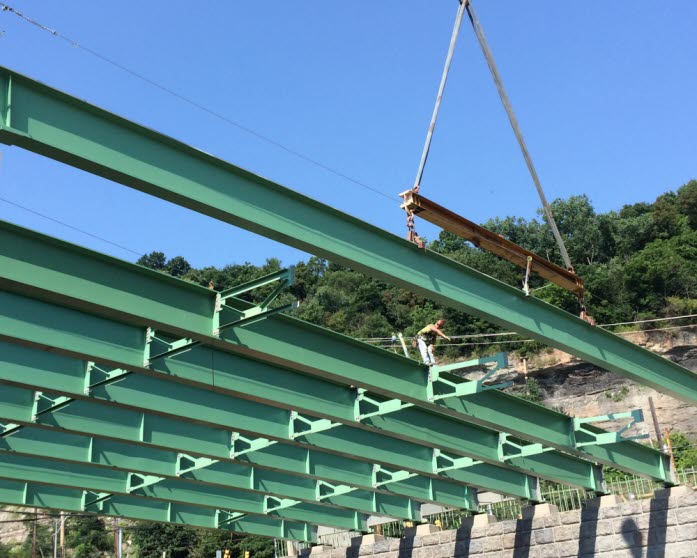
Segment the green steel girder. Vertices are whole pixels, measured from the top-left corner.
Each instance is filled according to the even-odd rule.
[[[540,341],[689,403],[697,403],[697,381],[693,373],[627,341],[502,283],[407,241],[175,140],[103,110],[7,69],[0,69],[0,141],[24,148],[298,248],[349,266],[453,307],[530,336]]]
[[[339,422],[369,428],[372,435],[377,427],[382,434],[421,444],[425,444],[493,463],[499,463],[501,459],[500,440],[497,432],[398,402],[381,414],[367,413],[360,426],[354,422],[365,393],[239,356],[202,346],[169,359],[156,359],[147,370],[134,365],[142,359],[143,329],[134,326],[118,325],[111,321],[9,293],[0,293],[0,335],[31,342],[56,352],[63,350],[70,354],[130,367],[140,372],[172,379],[249,397],[288,409],[300,408],[304,412],[327,417],[321,425],[325,429]],[[534,474],[573,484],[590,477],[591,464],[558,451],[524,460],[508,459],[505,466],[519,467]],[[640,445],[632,466],[631,471],[664,482],[670,478],[667,456]],[[621,468],[625,467],[620,458],[624,450],[616,443],[617,453],[604,461]],[[571,419],[565,416],[567,433],[573,433]],[[579,455],[596,459],[585,446],[586,452]],[[537,406],[543,418],[547,410]]]
[[[213,529],[225,529],[235,532],[284,539],[316,542],[317,527],[308,523],[281,520],[271,517],[245,515],[232,522],[220,523],[218,519],[226,510],[209,509],[197,506],[150,500],[138,496],[111,495],[103,493],[94,493],[78,489],[12,480],[0,480],[0,504],[74,512],[88,512],[128,519],[173,523]]]
[[[0,452],[9,452],[30,457],[45,457],[70,464],[90,465],[99,468],[105,467],[162,478],[177,479],[194,485],[233,488],[260,494],[270,494],[311,503],[317,501],[318,484],[322,481],[271,470],[250,467],[246,464],[185,455],[181,453],[96,438],[54,430],[25,426],[22,430],[0,439]],[[386,516],[409,520],[418,520],[420,504],[410,499],[372,492],[351,486],[351,495],[327,496],[320,501],[324,505],[355,510],[368,514]],[[470,491],[470,499],[445,498],[448,503],[472,510],[477,510],[476,496]],[[197,467],[190,464],[202,460],[203,464]],[[182,457],[188,465],[182,467]]]
[[[117,495],[133,495],[149,499],[216,509],[223,509],[246,514],[275,517],[279,519],[330,526],[348,530],[367,531],[367,515],[356,511],[290,500],[294,505],[268,506],[268,495],[259,494],[221,487],[196,486],[182,481],[129,473],[117,470],[47,460],[42,458],[21,456],[6,452],[0,452],[0,478],[74,488]]]
[[[37,425],[47,427],[55,426],[73,432],[139,443],[146,443],[195,455],[220,459],[230,459],[231,443],[231,431],[201,422],[185,422],[176,417],[138,411],[88,399],[78,400],[57,412],[43,418]],[[310,447],[283,443],[271,446],[263,450],[240,456],[238,460],[257,466],[308,475],[339,484],[348,484],[372,489],[374,456],[364,462],[344,453],[328,453]],[[497,492],[523,498],[530,498],[528,476],[517,471],[483,464],[473,468],[436,475],[431,472],[430,466],[419,472],[420,476],[452,481],[485,488],[489,486]],[[31,410],[34,394],[33,390],[9,385],[0,390],[0,419],[19,424],[31,424]],[[411,490],[428,491],[434,501],[439,502],[440,491],[451,492],[448,481],[442,487],[421,479],[413,479],[414,483],[396,483],[389,487],[396,492],[404,490],[403,495],[411,496]],[[400,454],[397,462],[388,464],[395,468],[415,468],[413,463],[403,464],[406,454]],[[467,505],[471,498],[464,498],[461,504]],[[137,377],[132,375],[125,378],[124,382]],[[341,448],[345,453],[353,448]],[[161,398],[165,400],[169,397],[164,393]],[[136,387],[134,394],[141,388]],[[26,362],[27,354],[22,358]]]
[[[284,443],[302,442],[320,450],[428,475],[433,473],[433,448],[449,440],[446,450],[490,461],[493,465],[482,463],[479,467],[489,472],[492,480],[481,488],[497,491],[497,481],[502,465],[518,466],[541,477],[598,491],[602,489],[595,481],[594,464],[554,450],[522,459],[511,457],[503,461],[499,434],[495,432],[470,433],[465,428],[473,429],[478,427],[462,424],[458,430],[448,425],[441,432],[430,423],[432,434],[419,444],[385,436],[376,430],[362,430],[345,426],[337,428],[327,419],[309,420],[303,417],[300,427],[296,426],[301,417],[294,412],[150,376],[135,374],[121,376],[115,383],[102,384],[87,395],[83,393],[86,362],[75,358],[36,350],[32,348],[0,342],[0,382],[29,387],[81,399],[87,398],[140,411],[154,412],[183,420],[223,427],[241,433]],[[487,434],[493,438],[488,450],[483,442]],[[525,484],[525,473],[519,473],[519,484]],[[372,418],[387,421],[391,415]],[[411,428],[417,429],[417,423],[412,423]]]
[[[202,375],[210,379],[210,357],[229,374],[228,386],[240,396],[290,402],[294,387],[303,387],[301,401],[294,400],[294,408],[327,417],[333,416],[353,398],[349,383],[376,393],[448,415],[461,422],[469,422],[511,434],[663,482],[670,482],[670,469],[663,454],[645,446],[625,442],[604,447],[592,446],[577,447],[570,417],[492,389],[466,397],[447,397],[430,403],[429,397],[453,391],[448,385],[441,392],[428,382],[427,369],[418,363],[287,316],[274,316],[249,326],[228,330],[225,342],[204,334],[213,328],[212,318],[216,295],[212,291],[5,223],[0,222],[0,278],[3,287],[61,304],[126,321],[132,326],[92,318],[89,330],[95,340],[85,335],[86,319],[83,314],[74,314],[70,321],[56,318],[58,310],[44,320],[43,313],[17,307],[6,322],[13,337],[22,337],[84,355],[98,353],[102,361],[139,366],[143,360],[144,328],[153,325],[181,336],[195,337],[207,344],[197,365],[194,350],[163,363],[158,358],[150,367],[180,381],[199,381]],[[292,376],[286,371],[261,383],[255,370],[223,364],[235,362],[235,353],[301,372],[305,376]],[[439,376],[453,383],[470,383],[442,371]],[[320,377],[344,383],[344,387],[320,381]],[[437,419],[432,412],[424,424]],[[356,417],[346,410],[346,421]],[[216,370],[216,381],[222,377],[222,370]]]
[[[317,478],[337,484],[351,484],[369,490],[373,489],[370,464],[298,447],[278,445],[273,452],[261,452],[233,463],[227,461],[230,457],[229,433],[195,425],[187,425],[183,430],[178,423],[157,416],[144,414],[135,420],[130,413],[109,410],[114,422],[109,422],[101,407],[77,400],[72,406],[52,415],[50,423],[38,424],[27,422],[22,430],[0,440],[0,447],[31,454],[35,446],[46,455],[63,456],[70,461],[82,461],[85,452],[90,463],[106,466],[119,463],[124,469],[137,471],[147,467],[154,474],[167,476],[168,453],[174,457],[183,449],[220,462],[187,475],[197,481],[216,484],[247,484],[254,491],[271,491],[283,495],[286,482],[292,486],[294,474],[299,477],[294,480],[303,488],[313,487]],[[417,513],[416,506],[391,498],[381,498],[382,493],[460,508],[477,510],[476,492],[466,486],[431,478],[417,477],[407,482],[394,484],[376,491],[374,514],[392,516]],[[24,410],[31,399],[32,391],[6,386],[0,393],[0,420],[22,421],[27,419]],[[336,499],[335,504],[354,509],[362,509],[359,493],[354,493],[350,502]],[[34,431],[45,431],[58,444],[66,444],[59,453],[44,437],[38,436]],[[302,497],[292,489],[288,496]],[[504,477],[511,489],[515,490],[511,481]],[[60,438],[61,433],[70,439]],[[165,451],[164,462],[160,456]]]

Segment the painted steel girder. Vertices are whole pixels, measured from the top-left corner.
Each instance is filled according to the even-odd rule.
[[[108,412],[113,418],[113,423],[104,414],[102,406],[83,401],[76,401],[71,405],[44,417],[41,423],[27,421],[27,406],[31,405],[33,391],[6,385],[0,392],[0,420],[43,429],[54,435],[62,430],[83,435],[87,438],[102,441],[118,441],[135,445],[142,450],[160,449],[176,453],[181,452],[240,465],[252,465],[255,470],[277,470],[313,479],[354,486],[381,493],[397,495],[458,508],[477,510],[476,493],[464,485],[420,476],[374,488],[371,464],[296,446],[276,445],[232,460],[230,456],[230,432],[194,424],[182,424],[163,417],[144,413],[140,415],[114,408]],[[100,446],[93,446],[93,457],[106,466],[117,458],[110,450],[98,451]],[[375,498],[377,515],[400,515],[389,508],[390,500]],[[520,492],[530,499],[535,493],[534,489],[527,492],[517,489],[512,480],[504,476],[501,481],[511,492]],[[481,477],[475,467],[471,477],[477,481]],[[218,466],[212,466],[210,471],[216,471]]]
[[[141,411],[155,412],[187,421],[199,422],[285,443],[292,443],[288,426],[292,424],[291,412],[275,407],[153,377],[133,374],[126,376],[111,384],[101,385],[90,390],[90,395],[83,394],[87,363],[78,359],[0,342],[0,381],[82,399],[86,398]],[[362,430],[346,426],[331,429],[301,436],[295,439],[321,450],[423,474],[433,474],[433,446],[420,445],[394,438],[389,438],[374,430]],[[557,452],[546,452],[508,461],[520,464],[527,470],[554,481],[580,486],[592,490],[603,491],[597,480],[596,467],[593,463]],[[459,431],[454,431],[452,443],[460,456],[467,451],[469,441],[459,438]],[[498,433],[493,433],[493,451],[490,456],[479,450],[491,462],[498,463]],[[497,478],[501,466],[482,463],[493,479]],[[497,484],[491,482],[481,488],[497,491]],[[524,481],[524,473],[519,473],[521,485]],[[432,444],[439,443],[434,432]]]
[[[349,425],[362,426],[354,421],[356,391],[227,353],[210,354],[210,348],[198,347],[173,359],[158,359],[150,366],[170,378],[175,377],[221,390],[233,389],[280,407],[318,413],[333,420],[344,421]],[[376,427],[382,433],[419,444],[432,445],[448,451],[499,464],[500,452],[499,433],[415,408],[408,408],[389,415],[371,417],[363,422],[369,427],[368,436],[374,436]],[[68,328],[77,333],[73,324],[81,324],[79,339],[83,342],[93,336],[102,343],[94,342],[91,353],[82,357],[115,362],[100,350],[107,346],[113,347],[115,343],[103,343],[109,337],[101,334],[105,320],[0,291],[0,334],[7,336],[11,333],[56,352],[49,342],[51,336],[41,337],[29,334],[30,320],[41,320],[44,324],[59,323],[62,333]],[[549,452],[525,459],[510,458],[505,465],[564,482],[592,479],[592,464],[559,452]],[[0,370],[0,376],[10,381],[14,375],[3,375]],[[138,339],[137,331],[127,337]],[[12,314],[13,319],[7,319],[7,314]]]
[[[276,350],[274,355],[261,355],[266,361],[276,362],[276,354],[288,353],[294,360],[345,370],[342,380],[362,384],[353,378],[369,379],[368,388],[384,393],[385,387],[376,387],[382,380],[386,386],[401,385],[405,392],[389,390],[387,394],[432,410],[448,408],[450,420],[416,409],[404,410],[387,417],[378,417],[365,422],[397,436],[417,433],[419,425],[424,425],[422,435],[432,439],[432,433],[448,432],[447,424],[456,429],[467,429],[466,421],[506,431],[534,441],[664,482],[671,480],[666,456],[645,446],[623,442],[612,447],[588,446],[576,450],[572,423],[568,416],[493,390],[466,397],[454,397],[437,401],[442,407],[427,403],[426,370],[416,363],[291,318],[273,317],[246,328],[237,328],[233,333],[239,343],[263,350]],[[52,239],[6,224],[0,224],[0,274],[12,279],[4,285],[55,300],[61,304],[70,304],[84,307],[86,303],[75,304],[74,296],[81,292],[88,298],[86,279],[90,281],[91,296],[97,300],[109,300],[110,308],[106,313],[125,318],[121,312],[135,310],[134,304],[145,310],[153,302],[145,296],[177,288],[167,296],[179,307],[198,307],[205,313],[212,310],[214,296],[210,291]],[[229,386],[242,397],[260,398],[337,420],[352,420],[353,411],[349,408],[353,391],[306,375],[300,376],[272,367],[265,368],[276,377],[259,382],[259,370],[224,364],[244,362],[220,349],[231,349],[230,344],[206,337],[217,347],[198,348],[174,359],[155,360],[150,368],[164,372],[172,379],[198,381],[201,374],[210,382],[210,360],[205,352],[210,350],[217,368],[228,368]],[[139,366],[143,359],[144,330],[74,313],[73,319],[66,320],[67,311],[60,317],[51,318],[63,328],[69,323],[70,330],[59,332],[41,323],[41,335],[67,350],[124,365]],[[6,328],[39,342],[37,330],[24,331],[31,320],[38,320],[49,311],[43,307],[40,311],[16,309]],[[20,279],[32,281],[35,287],[50,286],[63,294],[18,287]],[[57,274],[49,272],[42,265],[46,262],[71,262]],[[474,440],[485,431],[471,427],[468,434],[461,432],[463,440]],[[218,369],[215,389],[219,389],[226,376]],[[347,359],[340,366],[324,356],[331,355]],[[489,449],[495,451],[494,431],[489,431]],[[92,344],[84,329],[98,337]],[[84,270],[89,270],[89,276],[77,277]],[[202,359],[203,366],[197,368],[196,358]],[[100,311],[95,305],[89,305],[89,311]],[[151,320],[158,317],[153,307]],[[312,369],[313,376],[324,374]],[[109,283],[116,278],[119,286]],[[412,420],[399,420],[412,415]],[[2,308],[11,306],[9,300]]]
[[[43,429],[32,426],[25,426],[8,436],[0,437],[0,452],[8,452],[29,457],[46,457],[63,463],[86,465],[178,480],[196,486],[235,488],[253,493],[272,495],[286,499],[292,499],[334,507],[356,510],[363,513],[383,515],[408,520],[418,520],[420,505],[412,500],[359,489],[346,494],[326,497],[317,502],[317,481],[310,478],[286,474],[282,472],[251,467],[247,464],[219,461],[182,472],[176,467],[182,454],[177,452],[101,439],[54,430]],[[451,500],[461,507],[465,497]],[[467,509],[476,509],[476,505],[470,505]]]
[[[78,400],[51,414],[42,416],[37,426],[52,426],[77,433],[139,443],[152,444],[159,447],[217,459],[231,459],[230,430],[202,422],[186,422],[172,416],[143,412],[94,400]],[[235,459],[259,467],[271,468],[308,475],[340,484],[347,484],[368,488],[372,487],[374,458],[360,460],[346,453],[347,448],[340,448],[339,452],[327,453],[308,446],[279,443],[258,451],[247,453]],[[410,455],[402,453],[394,463],[387,463],[388,467],[418,472],[420,476],[484,487],[501,493],[528,499],[537,499],[535,478],[520,472],[482,464],[459,470],[448,471],[437,475],[432,473],[432,465],[420,472],[408,459]],[[18,424],[34,424],[33,415],[34,390],[6,385],[0,392],[0,419]],[[412,491],[436,490],[432,500],[440,501],[440,488],[416,479],[388,485],[393,491],[404,487],[404,495],[410,495]],[[472,501],[470,496],[460,506],[465,507]],[[451,491],[443,487],[446,494]],[[424,462],[425,456],[418,456]]]
[[[0,480],[0,504],[65,511],[80,513],[87,512],[129,519],[162,522],[205,528],[229,530],[233,532],[285,539],[316,542],[316,527],[307,523],[279,520],[273,517],[244,516],[230,522],[220,521],[221,514],[216,510],[196,506],[149,500],[141,497],[114,495],[93,504],[89,502],[99,499],[99,495],[91,495],[79,489],[10,480]]]
[[[179,480],[165,479],[138,487],[129,473],[113,469],[107,469],[77,464],[70,464],[34,457],[20,456],[0,451],[0,479],[39,483],[118,495],[136,495],[147,499],[226,510],[235,512],[328,526],[349,530],[367,531],[367,515],[355,511],[302,502],[272,510],[268,509],[267,496],[243,491],[218,487],[194,486]]]
[[[595,328],[580,319],[482,274],[352,217],[196,149],[6,69],[0,69],[0,141],[27,149],[309,252],[352,267],[445,304],[530,336],[540,341],[689,403],[697,403],[697,380],[691,372],[602,329]]]

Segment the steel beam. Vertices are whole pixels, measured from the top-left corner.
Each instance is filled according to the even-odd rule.
[[[13,294],[0,292],[0,334],[16,342],[26,341],[43,348],[109,363],[162,377],[264,402],[281,408],[292,409],[330,420],[365,428],[372,434],[376,428],[383,434],[419,444],[425,444],[479,460],[501,463],[498,432],[414,407],[404,408],[392,413],[383,413],[356,421],[357,391],[332,383],[201,345],[173,358],[157,359],[146,369],[137,365],[143,358],[141,353],[145,337],[144,330]],[[593,465],[557,451],[531,458],[504,460],[503,465],[520,468],[533,474],[578,485],[578,479],[588,479]],[[666,468],[667,458],[659,452],[640,446],[636,450],[632,448],[632,472],[664,482],[670,479],[670,467]],[[522,408],[530,411],[530,415],[520,415],[521,421],[563,417],[566,439],[575,442],[572,418],[525,402]],[[623,468],[622,455],[625,451],[622,444],[614,443],[614,455],[599,449],[599,460]],[[584,446],[578,455],[594,459],[594,448]],[[485,396],[488,391],[461,400],[468,402]],[[499,403],[492,405],[496,412],[505,414]],[[519,399],[510,397],[516,404]]]
[[[697,381],[694,373],[606,331],[591,326],[580,319],[539,300],[527,297],[518,290],[427,250],[421,250],[411,243],[173,139],[136,124],[7,69],[0,69],[0,141],[30,150],[298,248],[346,265],[523,334],[689,403],[697,403]]]
[[[425,426],[432,431],[430,440],[426,434],[420,444],[386,436],[376,429],[361,430],[324,419],[308,420],[295,412],[194,387],[140,374],[118,375],[118,381],[94,387],[85,393],[87,363],[82,360],[0,342],[0,382],[32,388],[69,397],[107,403],[138,411],[153,412],[182,420],[227,428],[246,435],[287,443],[301,442],[320,450],[394,467],[401,467],[419,474],[433,474],[433,448],[445,449],[449,452],[486,461],[480,465],[491,474],[491,482],[481,488],[495,491],[497,478],[504,465],[518,466],[541,477],[602,492],[596,479],[594,464],[554,450],[520,457],[509,453],[497,432],[475,431],[473,426],[444,424],[442,431],[432,422]],[[526,473],[518,473],[522,485]],[[372,419],[388,420],[389,415]],[[424,426],[412,423],[415,430]]]
[[[225,521],[220,518],[229,517],[227,510],[218,510],[189,505],[155,501],[135,496],[111,495],[103,493],[93,493],[78,489],[12,480],[0,480],[0,504],[82,513],[86,512],[129,519],[171,523],[213,529],[222,529],[239,533],[293,540],[316,542],[317,527],[307,523],[279,520],[273,517],[260,517],[248,515],[240,516],[233,521]]]
[[[69,464],[40,458],[15,455],[7,452],[0,452],[0,478],[35,483],[39,483],[124,496],[133,495],[153,500],[225,510],[258,516],[268,516],[283,520],[297,521],[334,527],[347,530],[367,531],[367,515],[356,511],[319,505],[315,503],[297,502],[291,506],[269,509],[268,500],[270,496],[221,487],[193,486],[180,480],[164,479],[158,477],[142,476],[114,469],[97,468],[73,463]]]
[[[202,485],[208,488],[237,489],[262,495],[270,495],[328,506],[353,510],[367,514],[387,516],[408,520],[418,520],[420,504],[412,500],[355,488],[350,494],[327,497],[317,501],[317,480],[265,469],[255,468],[246,464],[187,456],[181,453],[74,434],[55,430],[51,431],[31,426],[25,426],[11,435],[0,437],[0,453],[10,452],[16,455],[45,458],[72,465],[84,465],[181,481],[194,487]],[[206,466],[196,466],[188,460],[205,460]],[[456,502],[462,505],[462,499]]]
[[[6,385],[0,392],[0,419],[21,425],[54,426],[76,433],[147,444],[214,459],[230,459],[233,455],[237,459],[254,465],[314,476],[338,484],[348,484],[370,489],[373,485],[373,464],[383,464],[393,469],[406,469],[425,477],[462,483],[528,499],[535,499],[536,494],[529,489],[535,484],[523,473],[486,464],[440,474],[432,472],[432,450],[425,449],[415,454],[392,447],[380,454],[382,461],[370,453],[376,449],[363,446],[360,440],[346,445],[323,438],[317,444],[323,448],[293,442],[279,443],[267,446],[263,450],[236,455],[232,452],[231,436],[233,429],[201,420],[185,421],[181,417],[194,415],[225,424],[228,420],[227,411],[211,409],[211,417],[193,401],[185,404],[171,392],[162,392],[155,409],[149,408],[149,412],[134,410],[133,402],[129,405],[113,404],[123,398],[135,397],[142,402],[146,396],[137,394],[143,386],[132,383],[124,392],[113,391],[103,398],[83,397],[35,423],[33,419],[34,390]],[[165,415],[158,407],[170,400],[181,407],[178,415],[171,411]],[[433,485],[425,485],[423,480],[416,479],[414,485],[406,482],[405,495],[410,495],[410,485],[418,490],[433,489]],[[471,496],[462,500],[461,507],[472,506]],[[118,384],[106,387],[112,388],[138,377],[130,375]],[[261,426],[265,417],[257,417],[252,420]],[[45,375],[38,371],[36,381],[44,382],[38,377]],[[431,500],[438,500],[438,494],[433,494]],[[27,363],[27,353],[20,358]],[[308,436],[308,441],[314,442],[314,437]],[[193,406],[199,409],[192,414]],[[329,454],[328,445],[334,448]],[[2,350],[3,359],[8,355]]]
[[[146,464],[152,465],[151,450],[161,450],[174,455],[184,452],[192,456],[219,461],[207,468],[216,480],[222,478],[229,482],[228,474],[237,476],[243,484],[248,479],[251,490],[261,490],[255,479],[264,480],[264,487],[279,482],[278,478],[268,477],[269,471],[278,471],[302,478],[356,487],[386,495],[396,495],[458,508],[477,510],[476,492],[463,485],[421,476],[379,487],[373,486],[373,465],[366,463],[308,449],[278,444],[268,449],[233,457],[231,453],[230,433],[193,424],[183,425],[155,415],[144,414],[134,417],[132,413],[112,409],[105,415],[103,408],[81,400],[47,417],[40,424],[29,421],[26,409],[34,395],[31,390],[6,386],[0,392],[0,420],[21,424],[25,427],[15,431],[3,441],[5,449],[15,448],[23,453],[29,451],[22,441],[28,430],[45,430],[50,436],[58,436],[62,430],[72,438],[77,434],[88,443],[82,446],[63,448],[63,455],[70,456],[86,451],[90,454],[89,459],[100,465],[124,461],[119,452],[136,457],[141,464],[131,469],[137,471]],[[378,497],[374,498],[378,515],[401,515],[390,507],[391,500]],[[230,463],[250,470],[242,473],[231,467]],[[513,481],[505,485],[516,492]],[[475,480],[480,477],[475,469],[472,474]],[[29,440],[29,447],[34,447],[35,439]],[[211,479],[204,475],[195,478]],[[111,446],[112,442],[117,444],[116,450]],[[361,509],[357,504],[351,508]],[[38,446],[46,447],[44,442]]]

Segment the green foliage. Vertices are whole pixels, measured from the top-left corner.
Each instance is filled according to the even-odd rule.
[[[160,558],[165,551],[169,558],[190,558],[191,548],[197,543],[197,533],[194,529],[178,525],[147,522],[138,522],[131,531],[131,540],[138,550],[138,558]]]
[[[670,440],[674,458],[675,465],[677,469],[693,468],[697,468],[697,441],[689,439],[685,434],[678,432],[670,433]]]
[[[230,531],[219,531],[195,529],[183,526],[148,522],[138,522],[131,531],[131,538],[137,550],[138,558],[160,558],[165,551],[169,558],[209,558],[215,555],[215,551],[229,549],[233,558],[243,558],[245,550],[250,552],[250,558],[273,558],[274,554],[273,539],[262,537],[234,533]]]
[[[90,558],[96,555],[101,551],[108,550],[113,547],[113,539],[106,533],[104,521],[100,517],[91,515],[80,515],[68,518],[66,525],[66,537],[65,541],[68,548],[74,549],[74,558]]]
[[[543,395],[538,382],[535,378],[528,377],[526,380],[526,384],[525,389],[523,393],[518,395],[522,398],[532,402],[537,403],[541,402],[543,398]]]
[[[623,386],[620,390],[616,391],[605,391],[605,397],[615,402],[620,402],[624,400],[629,393],[629,389],[627,386]]]

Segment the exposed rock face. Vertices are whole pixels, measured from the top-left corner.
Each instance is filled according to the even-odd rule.
[[[555,351],[530,360],[528,367],[529,377],[537,379],[545,406],[559,409],[572,416],[587,417],[627,411],[639,408],[643,410],[645,422],[631,433],[649,433],[654,440],[655,436],[648,398],[653,399],[661,429],[682,432],[693,438],[697,438],[697,406],[692,406],[620,376],[579,360],[559,351]],[[639,332],[625,337],[693,371],[697,371],[697,334],[684,332],[676,333],[655,332],[651,333]],[[523,387],[524,380],[519,372],[514,380],[519,391]],[[515,363],[518,371],[522,371],[522,363]],[[554,366],[549,363],[557,361]]]

